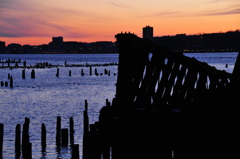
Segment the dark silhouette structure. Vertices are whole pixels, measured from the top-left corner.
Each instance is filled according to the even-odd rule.
[[[143,28],[143,38],[145,39],[149,39],[153,38],[153,27],[150,27],[148,24],[147,26]]]
[[[161,47],[150,40],[146,39],[142,39],[131,33],[116,35],[119,52],[119,62],[116,95],[111,104],[108,100],[100,112],[99,121],[89,125],[87,110],[87,103],[85,103],[84,120],[83,153],[83,159],[110,159],[174,159],[192,159],[215,158],[238,158],[239,145],[240,139],[239,101],[238,92],[240,88],[240,56],[237,60],[232,74],[215,69],[207,64]]]

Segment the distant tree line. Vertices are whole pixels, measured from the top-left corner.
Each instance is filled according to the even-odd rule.
[[[161,46],[170,48],[174,51],[179,52],[239,52],[240,50],[240,34],[239,30],[235,30],[237,31],[231,31],[224,33],[212,33],[208,34],[192,35],[180,34],[173,36],[171,36],[153,37],[152,40]]]

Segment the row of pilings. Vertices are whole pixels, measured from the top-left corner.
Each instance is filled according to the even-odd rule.
[[[74,139],[74,122],[73,117],[69,117],[69,128],[62,128],[61,125],[61,117],[57,115],[56,134],[56,143],[57,151],[61,152],[60,151],[60,148],[70,146],[71,148],[71,158],[74,159],[79,159],[79,144],[75,144]],[[30,120],[27,116],[25,119],[24,123],[22,127],[22,132],[21,129],[21,124],[17,124],[15,130],[15,158],[18,159],[22,158],[27,159],[32,159],[32,143],[30,140],[29,130]],[[46,138],[47,136],[47,132],[46,127],[44,123],[42,123],[41,128],[41,144],[42,152],[46,152],[47,142]],[[3,152],[4,132],[4,124],[0,123],[0,159],[4,158],[3,157]]]
[[[35,64],[31,65],[27,65],[27,62],[25,61],[24,60],[22,65],[19,65],[20,62],[0,62],[1,63],[3,64],[1,66],[0,64],[0,69],[8,69],[6,68],[13,69],[24,68],[28,69],[39,68],[48,68],[65,67],[93,67],[110,66],[118,66],[118,63],[114,62],[109,63],[97,64],[90,64],[86,62],[85,64],[68,64],[66,60],[65,63],[63,65],[59,64],[52,64],[48,62],[36,62]],[[11,65],[11,63],[15,63],[15,65]],[[7,65],[4,64],[7,63]]]
[[[98,76],[102,76],[104,75],[111,76],[111,71],[106,69],[106,68],[100,73],[97,68],[94,68],[93,70],[92,66],[89,66],[89,73],[84,72],[83,68],[82,70],[81,68],[80,75],[83,76],[89,75],[91,76],[93,75]],[[0,81],[0,86],[3,87],[8,87],[13,88],[13,79],[12,74],[11,76],[8,72],[8,81]],[[30,77],[33,79],[36,78],[36,73],[35,69],[32,69],[30,73]],[[26,79],[26,69],[23,69],[22,72],[22,79]],[[56,73],[56,77],[60,77],[60,68],[57,68]],[[71,77],[72,75],[72,70],[69,70],[68,72],[68,76]],[[112,73],[113,77],[114,76],[118,75],[116,73]]]

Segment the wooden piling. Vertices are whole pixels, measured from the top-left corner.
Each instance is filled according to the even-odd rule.
[[[61,145],[61,118],[59,115],[57,118],[56,134],[56,145],[59,146]]]
[[[98,72],[96,67],[95,70],[95,75],[98,76]]]
[[[14,77],[10,76],[10,88],[13,88],[13,78]]]
[[[26,67],[26,61],[23,61],[23,67]]]
[[[108,73],[107,69],[104,69],[104,73],[105,75],[108,74]]]
[[[88,104],[87,100],[85,100],[85,104],[84,117],[84,133],[88,133],[89,131],[89,124],[88,111]]]
[[[24,158],[28,159],[32,159],[32,143],[28,142],[30,143],[27,143],[26,148],[27,146],[26,154]]]
[[[69,70],[69,76],[73,75],[72,74],[71,70]]]
[[[29,151],[28,153],[29,149],[29,129],[30,119],[26,117],[25,116],[25,121],[23,125],[22,138],[22,153],[24,157],[29,156]]]
[[[71,117],[69,122],[70,124],[70,144],[73,145],[74,143],[74,124],[73,117]]]
[[[75,159],[79,159],[79,144],[73,144],[72,147],[72,157],[70,158]]]
[[[23,69],[22,72],[22,79],[25,79],[25,69]]]
[[[35,71],[36,70],[32,69],[31,74],[31,78],[35,78]]]
[[[41,132],[41,141],[42,151],[44,151],[46,147],[46,128],[44,123],[42,123]]]
[[[89,140],[91,140],[91,139],[89,135],[89,125],[88,110],[88,103],[86,99],[85,102],[85,107],[84,114],[83,123],[84,121],[83,130],[84,128],[83,133],[84,131],[83,136],[83,150],[82,148],[83,155],[83,159],[89,159],[90,157],[91,148],[90,148],[91,146]]]
[[[15,134],[15,154],[16,158],[19,158],[21,154],[21,125],[19,124],[16,125]]]
[[[66,128],[62,128],[61,131],[61,146],[63,147],[67,147],[68,145],[68,129]]]
[[[92,75],[92,66],[90,66],[90,75]]]
[[[82,68],[81,71],[81,76],[84,76],[84,72]]]
[[[59,77],[59,68],[57,68],[56,78],[57,77]]]
[[[0,158],[2,158],[3,142],[4,128],[4,124],[0,124]]]

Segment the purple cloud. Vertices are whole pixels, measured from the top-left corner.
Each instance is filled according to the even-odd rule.
[[[238,9],[234,9],[225,11],[217,11],[206,13],[200,15],[204,16],[214,16],[227,15],[236,14],[240,14],[240,8],[236,8]]]
[[[87,36],[87,34],[79,32],[73,32],[78,30],[72,26],[68,25],[68,23],[64,24],[64,21],[79,14],[83,16],[88,14],[79,10],[72,10],[60,8],[51,7],[47,6],[43,6],[39,3],[27,0],[21,1],[23,0],[5,0],[0,2],[0,37],[32,37],[36,36],[41,37],[48,37],[55,34],[68,35],[83,37]],[[61,24],[55,21],[62,20]]]

